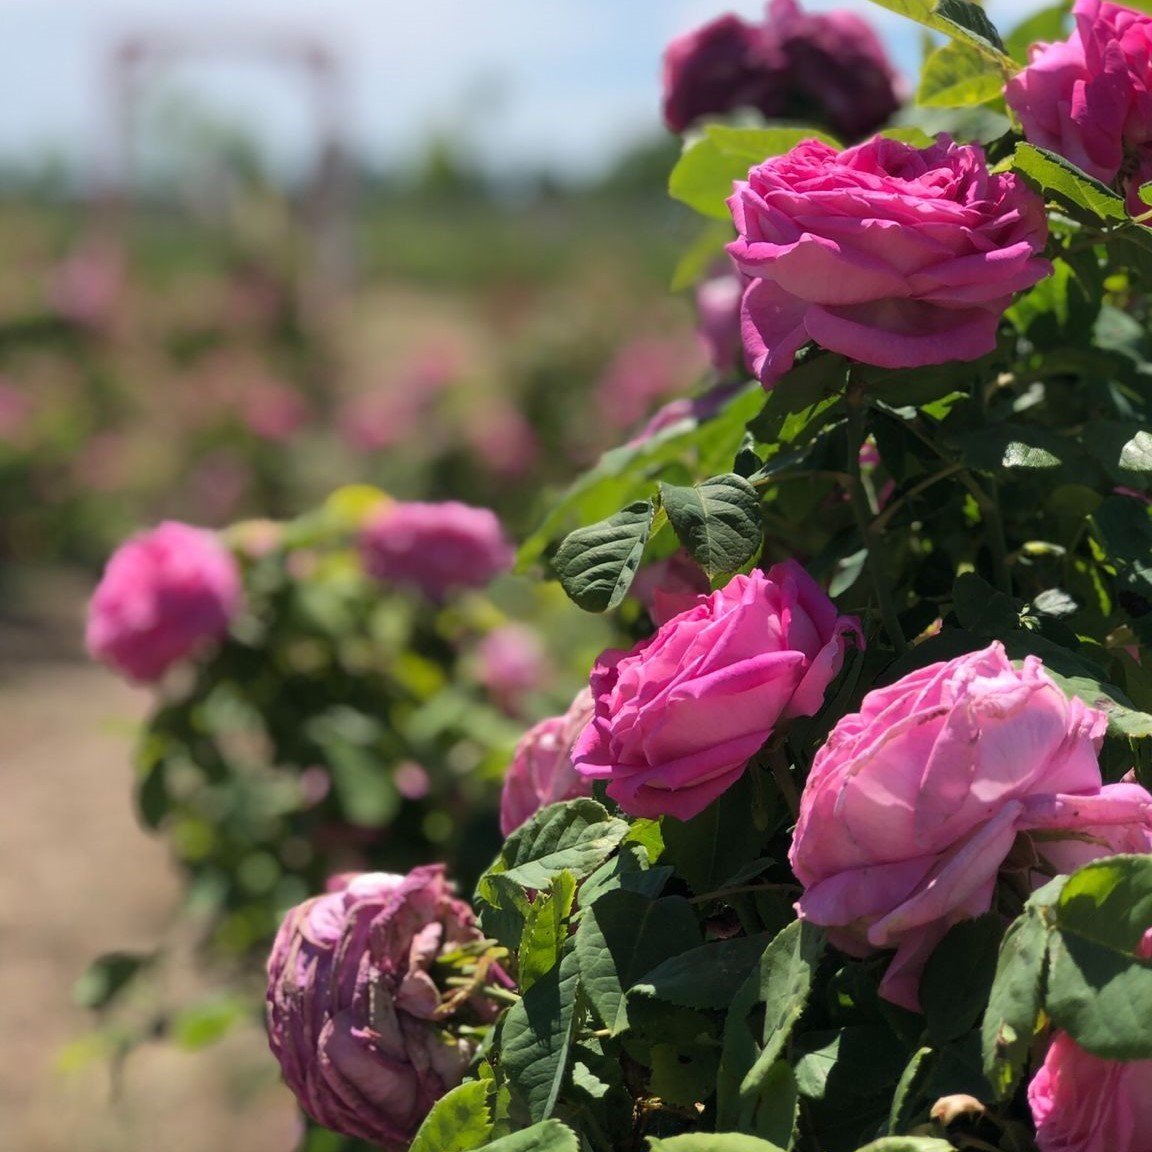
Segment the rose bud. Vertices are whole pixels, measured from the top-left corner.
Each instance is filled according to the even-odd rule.
[[[1082,1049],[1067,1033],[1057,1032],[1050,1046],[1044,1062],[1029,1084],[1027,1095],[1036,1129],[1036,1141],[1039,1152],[1148,1152],[1152,1147],[1152,1059],[1124,1062],[1101,1058]]]
[[[388,502],[371,515],[362,527],[358,543],[362,564],[368,573],[380,581],[413,587],[435,602],[441,602],[458,590],[483,587],[512,566],[515,553],[493,511],[452,501],[438,503]]]
[[[113,554],[90,601],[85,634],[89,653],[135,682],[150,683],[159,679],[173,664],[225,635],[242,598],[241,576],[235,559],[214,532],[171,521],[131,538]]]
[[[863,957],[885,949],[896,949],[880,987],[881,996],[911,1009],[917,1008],[920,976],[929,956],[953,924],[991,910],[998,876],[1022,833],[1037,833],[1027,842],[1026,888],[1106,854],[1152,850],[1152,796],[1136,784],[1103,785],[1097,757],[1107,717],[1061,691],[1034,656],[1015,669],[998,642],[985,649],[918,670],[865,696],[859,712],[842,717],[815,758],[803,795],[789,859],[805,890],[796,906],[801,917],[828,929],[829,941],[850,955]]]
[[[496,1006],[477,991],[486,974],[504,981],[503,973],[486,965],[481,934],[467,905],[453,895],[440,864],[416,868],[406,876],[383,873],[350,874],[333,879],[330,891],[293,908],[282,922],[269,959],[266,1013],[269,1041],[287,1082],[304,1111],[323,1127],[397,1151],[404,1149],[435,1102],[462,1079],[475,1049],[475,1041],[455,1032],[455,1025],[491,1023]],[[475,985],[448,991],[437,983],[440,958],[471,949],[475,955]]]
[[[747,361],[767,388],[789,370],[799,349],[808,341],[866,364],[899,369],[978,358],[994,351],[1000,318],[1016,292],[1029,288],[1051,272],[1051,265],[1039,255],[1048,239],[1044,201],[1013,173],[991,174],[980,147],[959,145],[943,134],[925,150],[880,137],[840,153],[823,143],[810,139],[752,169],[728,202],[739,236],[727,249],[749,282],[742,302],[742,329]]]
[[[545,719],[530,729],[518,743],[503,785],[500,809],[501,830],[506,837],[544,806],[591,794],[591,783],[578,772],[572,762],[573,745],[591,718],[593,707],[591,691],[585,688],[577,695],[564,715]]]
[[[801,566],[790,560],[764,572],[735,576],[723,589],[697,598],[695,605],[664,621],[656,633],[627,652],[610,650],[600,656],[590,678],[596,713],[575,746],[574,761],[585,777],[608,780],[607,793],[629,814],[652,818],[666,813],[683,821],[692,818],[734,783],[780,721],[818,712],[828,686],[841,667],[849,636],[863,641],[858,621],[838,614],[835,606]]]
[[[1129,210],[1136,216],[1151,210],[1139,198],[1138,189],[1152,174],[1152,18],[1131,9],[1098,0],[1078,0],[1073,9],[1076,27],[1067,41],[1032,46],[1030,64],[1007,83],[1004,96],[1030,143],[1060,154],[1103,183],[1119,183],[1128,196]]]

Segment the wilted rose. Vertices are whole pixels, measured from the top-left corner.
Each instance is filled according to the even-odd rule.
[[[575,745],[575,764],[587,778],[608,780],[607,792],[626,812],[647,818],[667,814],[689,820],[734,783],[781,719],[815,714],[828,686],[840,669],[849,637],[862,638],[857,620],[839,615],[834,604],[799,565],[789,560],[768,571],[735,576],[727,585],[662,623],[655,635],[626,652],[611,649],[600,656],[592,672],[591,687],[595,702],[595,716]]]
[[[981,148],[959,144],[944,135],[924,150],[881,137],[842,152],[812,139],[752,169],[728,201],[739,236],[727,249],[749,282],[742,303],[742,329],[747,360],[766,387],[790,369],[796,353],[808,341],[866,364],[898,369],[977,358],[994,351],[999,320],[1015,294],[1050,274],[1051,265],[1039,255],[1047,240],[1047,219],[1042,199],[1012,173],[990,173]]]
[[[794,871],[806,888],[796,907],[802,917],[827,928],[833,944],[856,957],[896,949],[880,989],[887,999],[915,1009],[923,964],[951,926],[991,909],[997,877],[1019,835],[1033,833],[1041,866],[1029,879],[1033,885],[1103,854],[1152,849],[1152,796],[1136,784],[1103,785],[1096,755],[1107,723],[1103,714],[1062,693],[1034,656],[1015,669],[998,642],[986,649],[918,670],[865,696],[859,712],[843,717],[817,754],[804,791],[790,856]]]
[[[514,551],[493,511],[452,501],[438,503],[387,502],[363,524],[359,538],[359,551],[365,570],[378,580],[414,587],[436,602],[459,590],[483,587],[512,566]]]
[[[544,806],[566,800],[591,795],[591,783],[575,769],[572,758],[573,745],[592,717],[593,703],[590,689],[584,689],[577,695],[564,715],[548,718],[534,725],[519,741],[504,781],[500,807],[501,829],[506,837]]]
[[[447,991],[436,984],[434,968],[441,955],[483,940],[469,907],[454,896],[440,864],[417,868],[406,876],[368,872],[334,878],[330,891],[290,910],[279,929],[268,964],[267,1025],[270,1045],[287,1082],[305,1112],[323,1126],[396,1152],[405,1148],[435,1101],[462,1080],[476,1042],[453,1033],[453,1023],[489,1023],[497,1013],[493,1004],[475,993]]]
[[[129,540],[113,554],[89,604],[86,638],[89,653],[136,682],[147,683],[157,680],[176,662],[190,655],[207,642],[223,638],[243,596],[237,562],[215,533],[170,520]]]

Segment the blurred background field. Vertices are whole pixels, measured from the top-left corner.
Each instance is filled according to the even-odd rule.
[[[342,484],[372,483],[401,498],[461,498],[496,509],[513,535],[524,536],[554,493],[605,449],[628,439],[664,402],[689,393],[707,367],[687,297],[668,293],[678,255],[698,232],[687,211],[668,200],[664,185],[679,144],[659,126],[659,54],[668,37],[722,10],[702,0],[556,3],[552,12],[518,1],[486,14],[456,0],[417,5],[336,3],[321,21],[303,3],[91,5],[0,2],[0,406],[0,767],[6,795],[0,826],[0,1146],[32,1152],[206,1152],[223,1148],[275,1152],[293,1147],[298,1124],[257,1025],[246,1018],[214,1045],[219,1020],[232,1024],[227,993],[179,952],[165,976],[177,998],[197,1006],[174,1045],[143,1045],[119,1063],[114,1038],[95,1041],[70,991],[92,957],[110,948],[149,948],[172,927],[180,887],[165,844],[140,832],[132,806],[131,742],[149,699],[87,663],[82,644],[84,602],[109,551],[129,533],[167,517],[215,527],[248,518],[296,517]],[[255,30],[258,43],[302,42],[306,76],[336,75],[342,92],[315,129],[307,86],[246,48]],[[919,52],[915,31],[857,1],[807,5],[867,9],[906,62]],[[171,56],[170,43],[198,45],[187,18],[198,14],[215,44],[194,68]],[[1012,0],[989,8],[1011,21],[1037,5]]]

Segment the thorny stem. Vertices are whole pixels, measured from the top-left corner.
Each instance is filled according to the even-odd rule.
[[[878,547],[879,539],[861,472],[860,455],[866,436],[863,388],[849,377],[847,395],[849,438],[849,464],[850,481],[848,489],[852,510],[867,553],[867,565],[885,629],[898,654],[902,654],[908,648],[884,572]]]

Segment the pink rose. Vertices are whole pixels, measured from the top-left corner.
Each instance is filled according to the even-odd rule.
[[[519,742],[504,782],[500,810],[501,830],[506,837],[544,806],[566,800],[591,795],[591,784],[576,769],[572,761],[573,745],[592,717],[593,703],[590,690],[584,689],[577,695],[564,715],[545,719],[531,728]]]
[[[242,597],[241,578],[236,561],[215,533],[177,522],[167,522],[126,542],[112,556],[89,605],[86,639],[90,654],[136,682],[147,683],[159,679],[169,667],[204,644],[224,637]]]
[[[442,954],[483,939],[469,907],[453,895],[440,864],[416,868],[405,877],[381,872],[334,877],[327,892],[292,909],[282,922],[269,959],[266,1017],[270,1045],[288,1085],[306,1113],[323,1126],[396,1152],[405,1148],[436,1100],[462,1080],[476,1042],[453,1033],[450,1023],[489,1023],[495,1016],[494,1004],[476,995],[461,1002],[436,983],[436,964]]]
[[[790,369],[796,353],[808,340],[863,363],[896,369],[978,358],[994,350],[999,320],[1016,292],[1032,286],[1052,270],[1039,255],[1048,238],[1044,202],[1013,173],[990,174],[980,147],[959,145],[943,134],[925,150],[881,137],[840,153],[812,139],[752,169],[728,201],[739,236],[727,249],[749,281],[741,309],[746,358],[767,387]]]
[[[749,23],[733,14],[727,14],[672,41],[665,51],[663,62],[663,115],[669,129],[680,134],[703,116],[721,114],[741,108],[753,108],[770,118],[782,112],[781,82],[784,72],[784,62],[778,46],[763,25]]]
[[[629,593],[642,604],[656,625],[661,625],[674,616],[693,607],[700,596],[709,594],[711,586],[707,576],[682,547],[666,558],[642,566],[637,573]]]
[[[434,601],[442,601],[453,592],[470,588],[482,588],[513,565],[514,552],[494,512],[453,501],[439,503],[403,502],[388,503],[366,521],[359,535],[359,551],[365,570],[376,579],[414,587]]]
[[[1057,1032],[1042,1064],[1029,1085],[1027,1095],[1037,1132],[1036,1139],[1040,1152],[1152,1152],[1152,1059],[1123,1062],[1101,1058],[1084,1050],[1064,1032]]]
[[[841,667],[848,637],[863,641],[858,621],[838,614],[835,606],[801,566],[790,560],[768,571],[735,576],[727,585],[662,623],[654,636],[637,644],[630,652],[610,650],[601,655],[590,677],[596,713],[575,746],[574,761],[585,777],[609,780],[607,792],[625,811],[644,818],[668,814],[682,820],[691,819],[735,782],[781,720],[814,714],[822,704],[827,687]]]
[[[697,332],[704,346],[713,369],[722,377],[730,377],[740,372],[743,366],[743,347],[741,335],[741,303],[744,291],[743,279],[733,270],[705,278],[696,289]]]
[[[1062,155],[1103,183],[1113,183],[1126,167],[1126,158],[1131,156],[1133,169],[1124,181],[1133,215],[1149,211],[1136,194],[1140,182],[1150,178],[1146,169],[1152,162],[1152,17],[1099,0],[1078,0],[1073,9],[1077,26],[1067,41],[1033,45],[1030,64],[1006,85],[1005,97],[1031,143]]]
[[[991,909],[998,874],[1020,833],[1043,832],[1034,845],[1052,874],[1069,871],[1103,854],[1152,850],[1152,796],[1136,784],[1102,785],[1097,756],[1107,717],[1062,692],[1032,656],[1017,671],[998,642],[986,649],[913,672],[894,684],[868,693],[859,712],[843,717],[817,754],[804,791],[790,858],[805,891],[796,907],[802,917],[827,928],[833,944],[855,957],[896,949],[880,990],[892,1002],[916,1008],[919,981],[926,959],[953,924]]]
[[[548,681],[551,671],[548,655],[539,636],[533,629],[517,624],[506,624],[492,630],[480,642],[476,649],[477,677],[500,707],[515,715],[526,695],[543,687]]]

